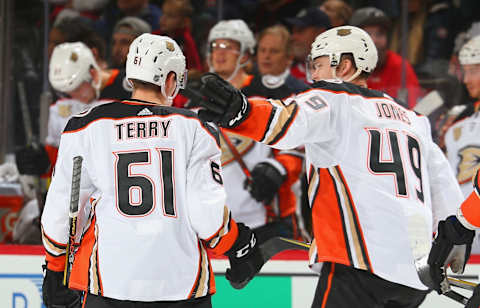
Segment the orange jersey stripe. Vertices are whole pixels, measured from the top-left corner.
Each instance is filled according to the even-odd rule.
[[[296,210],[297,198],[296,194],[293,192],[292,187],[298,180],[302,169],[302,165],[303,161],[301,157],[293,155],[283,154],[275,155],[275,159],[280,162],[287,172],[287,177],[280,187],[278,192],[279,198],[279,212],[280,217],[285,217],[294,214]]]
[[[319,184],[316,189],[310,192],[313,193],[312,212],[313,230],[316,243],[318,258],[318,262],[327,261],[344,264],[348,266],[354,265],[346,236],[346,228],[344,224],[344,218],[341,210],[339,197],[336,191],[335,184],[327,169],[318,169],[320,186]]]
[[[461,204],[461,211],[464,217],[471,225],[475,227],[480,228],[480,170],[478,170],[476,175],[473,180],[474,190],[465,201]]]
[[[81,244],[79,248],[75,254],[75,258],[70,278],[69,287],[80,290],[88,291],[90,278],[91,260],[92,255],[97,253],[94,249],[96,245],[97,239],[95,230],[96,218],[94,217],[91,222],[89,227],[84,234]]]
[[[238,126],[233,130],[225,129],[228,131],[248,137],[257,141],[261,141],[263,139],[265,132],[268,128],[268,125],[271,119],[271,116],[274,111],[273,106],[268,102],[264,100],[249,100],[250,104],[250,111],[246,119]]]

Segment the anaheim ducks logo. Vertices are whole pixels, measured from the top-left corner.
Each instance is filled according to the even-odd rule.
[[[72,52],[70,58],[71,61],[73,62],[77,62],[78,58],[78,54],[76,52]]]
[[[168,41],[166,43],[166,49],[172,52],[175,50],[175,47],[173,43]]]
[[[225,132],[225,135],[229,138],[231,142],[235,147],[241,156],[245,155],[254,145],[254,141],[251,139],[235,134],[229,132]],[[221,149],[222,153],[221,155],[221,159],[222,167],[230,163],[235,160],[233,155],[225,141],[220,137]]]
[[[474,176],[477,169],[480,168],[480,146],[468,146],[461,149],[458,154],[460,159],[457,169],[457,179],[460,184],[468,183]]]
[[[337,30],[337,35],[340,36],[346,36],[351,34],[351,29],[343,28]]]
[[[72,109],[71,105],[61,105],[59,106],[58,107],[58,114],[63,118],[67,118],[71,116],[72,114]]]

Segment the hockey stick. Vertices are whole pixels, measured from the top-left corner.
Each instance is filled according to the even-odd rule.
[[[70,207],[69,212],[69,236],[67,245],[66,250],[66,259],[65,264],[63,284],[67,287],[69,279],[71,270],[73,265],[75,249],[75,236],[77,227],[78,209],[80,188],[81,172],[83,158],[81,156],[77,156],[73,158],[72,182],[71,191]]]
[[[260,250],[262,254],[264,262],[265,263],[278,253],[288,250],[309,250],[312,244],[296,240],[280,237],[275,237],[268,240],[264,243],[260,245]],[[459,279],[448,277],[445,274],[447,287],[449,288],[442,294],[456,301],[465,305],[469,299],[459,293],[451,289],[450,285],[469,290],[473,290],[477,285],[477,284]],[[415,263],[420,280],[430,289],[433,289],[434,284],[430,277],[428,264],[425,257],[419,261]],[[423,265],[424,262],[427,265]]]

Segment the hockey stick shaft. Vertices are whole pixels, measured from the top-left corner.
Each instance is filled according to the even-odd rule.
[[[80,155],[73,158],[72,180],[71,193],[70,205],[69,212],[69,234],[67,246],[66,251],[66,257],[64,273],[64,277],[63,284],[67,286],[69,280],[71,269],[73,265],[75,249],[75,237],[77,226],[78,210],[80,190],[81,171],[83,159]]]
[[[240,154],[227,135],[226,136],[220,127],[219,129],[219,133],[220,135],[227,145],[227,146],[234,157],[234,158],[239,164],[249,183],[253,180],[252,179],[250,171],[246,165]]]
[[[262,254],[264,262],[265,263],[269,260],[275,255],[281,252],[288,250],[309,250],[312,244],[296,240],[280,237],[275,237],[268,240],[260,246],[260,250]],[[448,277],[447,279],[449,283],[457,287],[465,289],[472,290],[477,286],[477,284],[466,281],[459,279]],[[450,289],[449,291],[442,294],[443,295],[450,298],[455,301],[464,304],[469,300],[459,293],[455,291]]]

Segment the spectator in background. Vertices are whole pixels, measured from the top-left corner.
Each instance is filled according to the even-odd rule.
[[[284,21],[291,26],[293,46],[294,63],[291,69],[291,74],[295,77],[307,83],[306,69],[305,62],[310,52],[312,43],[318,35],[331,27],[331,23],[327,14],[322,11],[317,7],[313,7],[300,11],[294,18],[288,18]]]
[[[399,99],[404,102],[410,110],[414,107],[420,94],[420,89],[417,77],[413,69],[409,63],[406,63],[406,89],[402,92],[402,59],[400,55],[388,49],[389,33],[391,25],[391,21],[383,11],[373,7],[364,7],[355,11],[350,21],[350,25],[356,26],[365,30],[371,37],[378,51],[378,62],[376,67],[367,81],[369,88],[385,92],[391,96]]]
[[[175,40],[182,50],[186,58],[187,64],[187,68],[191,75],[192,70],[203,71],[198,49],[192,36],[191,29],[192,25],[191,21],[191,17],[193,13],[193,9],[190,0],[164,0],[162,7],[162,15],[159,20],[160,29],[153,34],[167,35]]]
[[[126,60],[130,45],[136,37],[144,33],[150,33],[151,29],[150,25],[141,19],[136,17],[125,17],[118,22],[115,26],[112,37],[112,43],[110,59],[110,67],[125,69]]]
[[[101,12],[106,6],[109,0],[67,0],[62,4],[58,4],[54,5],[53,9],[50,15],[50,19],[52,20],[57,18],[59,14],[68,14],[71,16],[81,16],[92,20],[96,20],[100,17]]]
[[[251,26],[253,31],[257,33],[270,26],[272,26],[285,19],[291,17],[293,17],[306,7],[310,5],[310,1],[306,0],[259,0],[257,6],[253,11],[252,18],[248,15],[243,16]]]
[[[265,29],[258,35],[258,44],[256,56],[258,71],[254,76],[249,85],[243,88],[242,92],[249,98],[257,97],[277,99],[284,99],[292,95],[305,91],[310,88],[303,82],[297,79],[290,74],[290,67],[293,61],[292,43],[290,34],[285,26],[281,25],[276,25]],[[303,163],[303,153],[294,150],[286,151],[272,150],[273,154],[276,160],[282,164],[286,171],[286,179],[281,185],[278,191],[278,197],[274,199],[271,205],[276,209],[272,212],[268,213],[273,222],[265,228],[271,228],[270,232],[276,235],[281,235],[291,237],[298,237],[300,234],[305,235],[305,233],[300,231],[298,227],[296,212],[300,210],[300,203],[301,197],[299,191],[293,188],[298,185]]]
[[[96,23],[95,27],[98,32],[107,42],[110,46],[110,41],[114,27],[118,21],[127,16],[132,16],[137,17],[147,22],[153,31],[159,30],[159,19],[162,13],[161,9],[157,5],[153,4],[148,0],[117,0],[109,4],[102,15]]]
[[[325,0],[319,8],[329,16],[332,27],[335,27],[345,25],[348,23],[352,15],[352,8],[347,3],[342,0]]]

